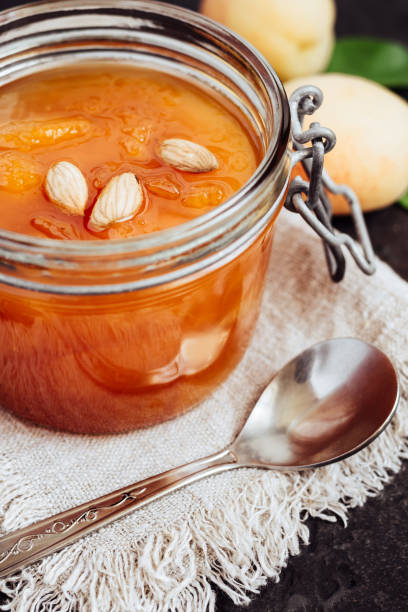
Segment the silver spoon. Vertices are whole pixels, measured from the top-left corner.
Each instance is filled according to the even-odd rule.
[[[320,466],[344,459],[371,443],[383,430],[390,421],[397,407],[399,396],[398,378],[392,363],[380,350],[358,339],[346,338],[322,342],[303,352],[280,370],[262,393],[239,434],[229,447],[215,454],[146,479],[56,515],[0,538],[0,578],[71,543],[75,540],[170,492],[204,477],[234,468],[253,467],[283,470],[297,470]]]

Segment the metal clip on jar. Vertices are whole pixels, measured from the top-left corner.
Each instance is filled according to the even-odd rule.
[[[297,176],[290,185],[285,203],[287,210],[298,212],[323,240],[330,276],[335,283],[343,279],[345,271],[345,258],[342,252],[342,246],[348,249],[356,263],[363,272],[369,275],[375,273],[374,254],[359,202],[353,190],[345,185],[336,185],[323,167],[324,154],[332,150],[336,142],[335,134],[330,129],[323,127],[317,122],[312,123],[307,131],[302,131],[302,126],[305,115],[310,115],[321,106],[323,99],[321,90],[313,86],[297,88],[290,98],[293,149],[292,160],[293,166],[300,162],[311,179],[309,183]],[[349,203],[350,211],[361,248],[347,234],[335,232],[331,223],[331,206],[325,189],[334,194],[343,195]],[[303,146],[308,142],[312,143],[310,147]],[[306,202],[302,197],[303,193],[306,197]]]
[[[293,165],[301,161],[310,174],[310,185],[297,177],[290,185],[285,206],[300,213],[324,240],[332,278],[339,281],[344,272],[343,245],[366,273],[373,273],[373,254],[358,203],[347,187],[336,187],[322,170],[324,152],[335,144],[332,132],[315,124],[302,133],[302,119],[321,103],[321,92],[312,88],[296,92],[289,103],[278,77],[259,53],[237,35],[195,13],[157,2],[118,0],[73,0],[69,3],[42,2],[0,13],[0,86],[43,69],[88,62],[124,62],[169,73],[192,83],[235,108],[243,116],[264,154],[251,179],[227,201],[200,217],[176,227],[136,238],[107,241],[64,241],[40,239],[0,229],[0,405],[19,416],[49,427],[85,433],[119,432],[156,423],[183,413],[209,394],[233,369],[246,350],[259,310],[275,222],[283,206]],[[330,208],[323,187],[348,197],[362,248],[345,235],[334,232],[330,222]],[[293,148],[288,146],[292,126]]]

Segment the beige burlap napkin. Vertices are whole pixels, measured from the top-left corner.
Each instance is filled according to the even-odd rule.
[[[399,411],[391,426],[367,449],[341,463],[303,473],[278,473],[249,469],[227,472],[197,483],[153,503],[6,580],[0,580],[0,591],[11,597],[6,609],[22,612],[56,611],[107,612],[163,611],[196,612],[215,609],[214,582],[238,603],[246,602],[269,577],[277,578],[289,555],[298,553],[300,543],[308,542],[307,516],[345,520],[347,510],[379,492],[407,454],[408,413],[407,408],[408,372],[408,286],[380,261],[375,277],[367,278],[349,262],[346,278],[340,285],[330,284],[320,242],[294,214],[282,213],[278,225],[261,314],[250,349],[232,376],[206,402],[180,418],[147,430],[118,436],[91,437],[55,433],[23,423],[0,410],[0,526],[4,533],[148,476],[223,448],[231,439],[258,394],[278,368],[306,346],[326,338],[355,335],[376,344],[390,354],[399,368],[403,392]]]

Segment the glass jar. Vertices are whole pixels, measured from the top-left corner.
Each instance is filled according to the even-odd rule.
[[[40,70],[91,61],[130,63],[180,76],[236,106],[263,150],[263,158],[252,178],[231,198],[207,214],[176,227],[133,239],[104,241],[58,241],[27,236],[0,230],[0,405],[19,416],[44,426],[81,433],[120,432],[157,423],[185,412],[210,393],[235,367],[248,345],[259,310],[276,217],[282,209],[291,169],[289,105],[281,84],[272,69],[252,47],[226,29],[194,13],[156,2],[75,0],[68,3],[42,2],[1,13],[0,85]]]

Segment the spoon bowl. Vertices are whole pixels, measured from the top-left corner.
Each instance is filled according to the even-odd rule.
[[[389,358],[377,348],[361,340],[353,338],[340,338],[319,343],[303,352],[283,367],[264,390],[232,446],[238,462],[250,466],[277,469],[300,469],[319,466],[337,461],[351,455],[371,443],[383,430],[390,421],[398,405],[399,387],[397,374]]]
[[[20,568],[62,548],[77,539],[168,493],[209,475],[240,467],[256,467],[284,470],[295,470],[316,467],[343,459],[368,445],[389,423],[397,407],[399,396],[398,378],[390,359],[377,348],[357,339],[347,338],[322,342],[301,353],[278,372],[261,395],[239,434],[230,446],[217,453],[156,475],[50,517],[0,538],[0,578]]]

